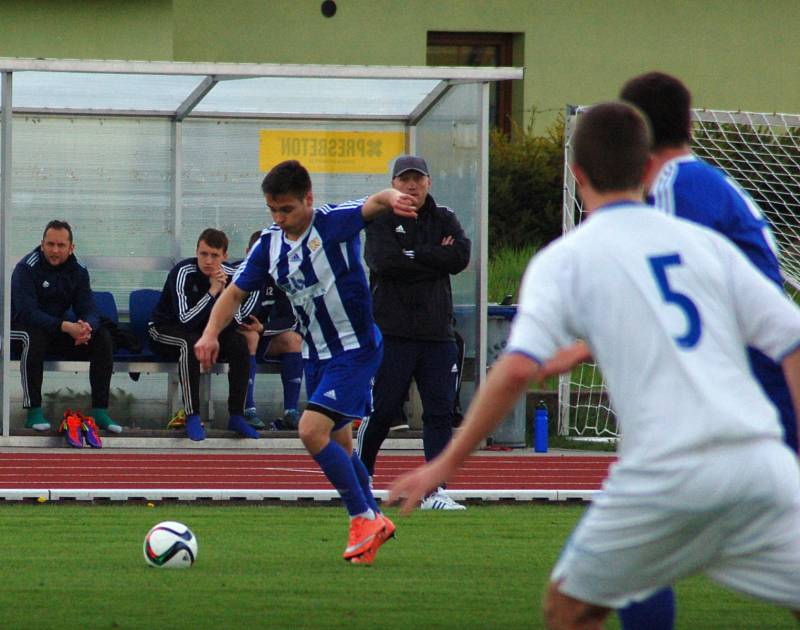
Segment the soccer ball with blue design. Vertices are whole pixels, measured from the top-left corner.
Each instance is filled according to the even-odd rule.
[[[153,526],[145,537],[143,549],[145,560],[149,566],[161,568],[188,568],[194,563],[197,557],[198,549],[197,539],[187,526],[179,522],[165,521]]]

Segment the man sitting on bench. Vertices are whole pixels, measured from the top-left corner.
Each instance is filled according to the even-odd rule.
[[[191,440],[200,441],[205,440],[205,432],[199,416],[199,385],[200,367],[193,350],[205,327],[214,304],[234,273],[234,268],[224,263],[227,258],[228,239],[223,231],[207,227],[197,241],[196,256],[179,262],[169,273],[159,300],[152,314],[148,327],[151,347],[156,354],[178,361],[186,420],[186,433]],[[250,438],[259,438],[259,433],[244,420],[244,408],[249,372],[249,354],[245,337],[236,332],[240,322],[235,321],[220,334],[221,358],[229,362],[228,429]]]
[[[12,285],[10,338],[13,354],[19,353],[24,406],[27,410],[26,428],[42,431],[50,430],[50,421],[43,417],[41,393],[45,355],[51,354],[64,359],[89,361],[92,408],[91,414],[97,427],[116,433],[122,432],[122,428],[108,416],[109,391],[113,365],[113,345],[108,329],[99,327],[99,316],[92,294],[88,270],[75,258],[72,228],[66,221],[54,220],[47,224],[40,244],[17,264],[12,274]]]

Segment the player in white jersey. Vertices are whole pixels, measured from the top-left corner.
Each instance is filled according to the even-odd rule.
[[[545,601],[545,615],[550,628],[598,628],[610,611],[701,570],[724,585],[791,609],[800,620],[800,477],[794,453],[783,443],[777,413],[754,379],[748,365],[746,347],[751,344],[782,363],[797,408],[800,404],[800,311],[725,239],[709,230],[662,214],[641,202],[650,138],[646,121],[634,107],[616,102],[592,107],[580,120],[574,139],[573,171],[590,218],[576,230],[542,250],[531,262],[523,279],[519,306],[505,355],[494,365],[469,410],[461,430],[441,457],[396,481],[389,494],[409,511],[426,491],[451,477],[470,452],[501,422],[531,381],[541,378],[542,364],[576,337],[584,338],[604,373],[623,432],[618,461],[612,468],[603,489],[573,533],[552,573]]]
[[[371,492],[368,473],[358,456],[353,454],[351,420],[363,417],[370,402],[371,382],[383,358],[380,332],[372,320],[370,294],[360,255],[360,232],[367,222],[390,209],[400,216],[415,216],[414,198],[390,188],[359,201],[314,208],[311,181],[307,170],[298,161],[286,161],[275,166],[262,181],[262,190],[274,223],[252,248],[230,284],[215,305],[202,337],[194,347],[201,365],[212,364],[220,347],[217,339],[249,291],[260,289],[269,274],[287,295],[299,319],[304,340],[303,352],[308,403],[298,425],[301,441],[339,493],[351,518],[349,539],[343,558],[355,564],[371,564],[380,545],[394,533],[394,525],[380,511]]]

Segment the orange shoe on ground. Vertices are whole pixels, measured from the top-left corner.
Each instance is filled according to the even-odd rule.
[[[385,522],[378,513],[375,519],[371,520],[363,517],[357,517],[351,520],[349,533],[348,544],[343,554],[343,559],[348,560],[363,553],[377,540],[379,535],[385,528]]]
[[[81,428],[85,440],[88,445],[93,448],[102,448],[102,441],[99,435],[98,428],[92,416],[85,416],[78,411],[78,414],[82,422]]]
[[[396,528],[392,521],[387,517],[381,513],[376,516],[383,521],[384,526],[369,546],[366,551],[349,559],[351,563],[356,564],[371,565],[380,547],[390,538],[396,538],[395,532]]]
[[[83,448],[82,422],[79,413],[73,413],[71,409],[67,409],[64,414],[63,419],[58,428],[58,433],[64,433],[67,443],[74,448]]]

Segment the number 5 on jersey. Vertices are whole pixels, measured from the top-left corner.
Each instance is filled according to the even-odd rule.
[[[670,286],[667,274],[667,267],[683,264],[678,253],[666,255],[648,257],[648,261],[662,297],[666,303],[675,305],[683,311],[687,320],[688,327],[685,333],[681,336],[674,338],[679,347],[688,348],[694,347],[700,339],[702,331],[701,321],[698,309],[694,303],[687,295],[673,290]]]

